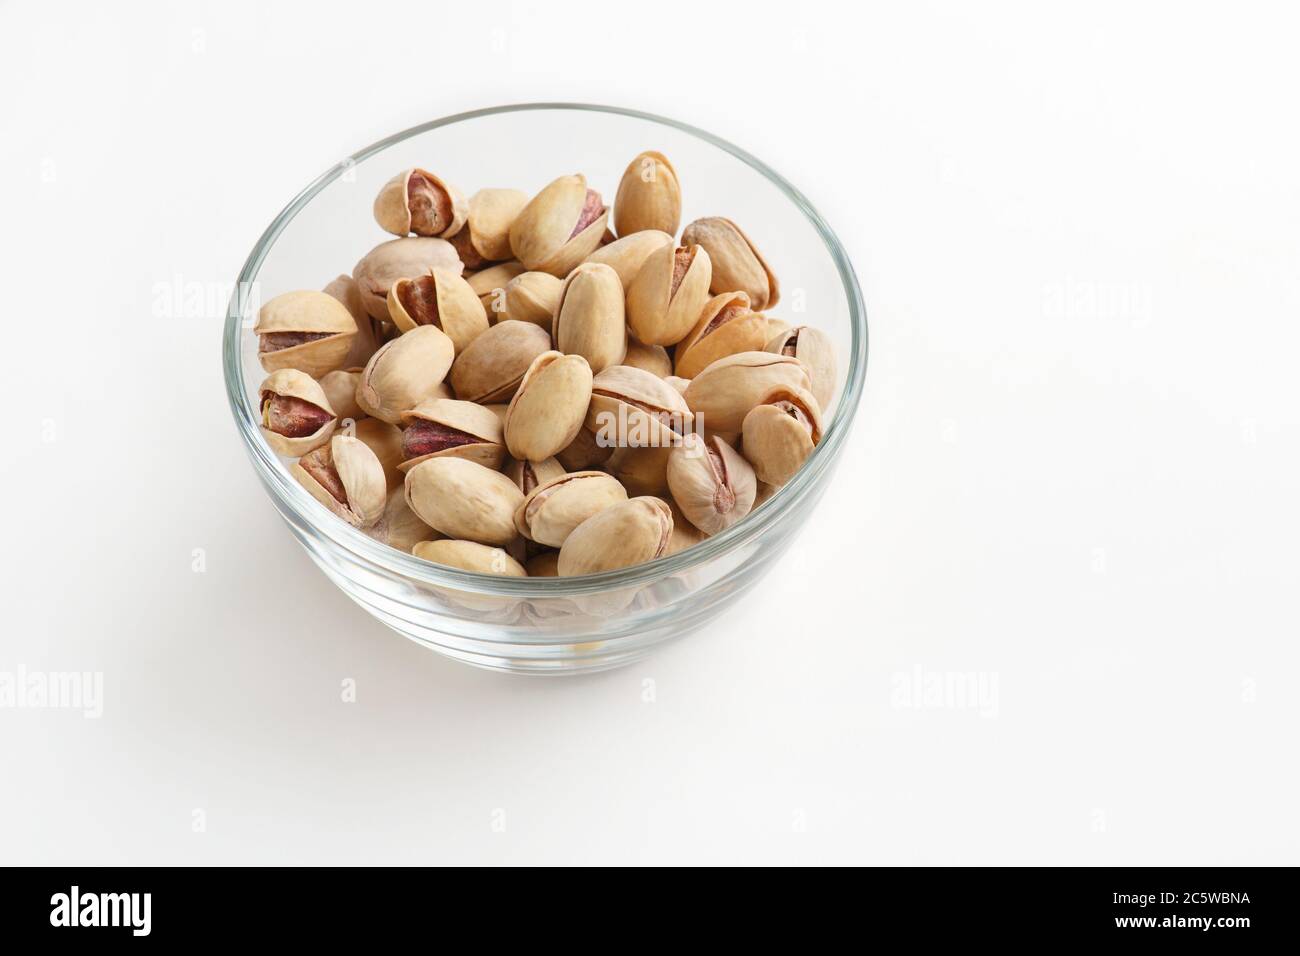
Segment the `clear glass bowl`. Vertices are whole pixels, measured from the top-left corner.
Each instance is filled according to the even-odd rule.
[[[754,157],[709,133],[658,116],[608,107],[577,104],[524,104],[464,113],[417,126],[368,147],[316,178],[275,218],[248,256],[227,314],[223,346],[224,372],[232,413],[255,470],[290,529],[325,574],[356,602],[391,628],[431,649],[473,665],[516,672],[566,674],[610,668],[638,659],[653,646],[696,630],[746,593],[765,573],[813,513],[841,453],[863,391],[867,354],[867,322],[856,277],[846,254],[826,223],[794,187]],[[683,224],[705,215],[724,215],[740,223],[761,249],[781,281],[782,301],[768,314],[793,324],[817,325],[838,346],[840,379],[823,439],[801,471],[749,517],[692,549],[633,568],[575,578],[510,578],[485,575],[434,565],[381,544],[328,513],[295,481],[259,431],[257,388],[264,378],[252,329],[259,304],[287,290],[321,288],[387,237],[374,222],[370,206],[381,184],[404,167],[426,166],[470,193],[484,186],[510,186],[534,193],[557,175],[581,171],[609,203],[630,158],[649,148],[670,156],[683,186]]]

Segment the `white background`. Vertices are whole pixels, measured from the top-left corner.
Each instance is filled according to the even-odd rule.
[[[1,669],[102,671],[105,713],[98,721],[67,710],[0,709],[0,861],[38,863],[461,862],[1300,863],[1296,730],[1300,289],[1296,25],[1282,5],[1018,4],[608,4],[186,3],[134,5],[8,3],[0,7],[0,157],[7,368]],[[840,471],[814,522],[748,603],[706,631],[623,671],[564,682],[494,675],[444,660],[388,632],[330,586],[282,527],[237,442],[219,376],[222,297],[262,228],[297,190],[343,156],[389,133],[466,108],[545,99],[607,102],[674,116],[740,144],[802,187],[846,243],[863,281],[873,335],[866,399]],[[907,698],[915,674],[923,681],[972,673],[985,682],[984,702]],[[198,284],[211,303],[171,300]],[[356,681],[357,702],[340,701],[342,680]]]

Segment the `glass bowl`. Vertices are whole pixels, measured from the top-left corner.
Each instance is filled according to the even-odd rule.
[[[232,414],[255,470],[281,515],[313,560],[347,595],[395,631],[449,657],[477,666],[526,673],[567,674],[617,667],[642,657],[654,646],[697,630],[754,587],[813,513],[845,444],[863,389],[867,356],[867,322],[852,264],[829,227],[794,186],[746,152],[704,131],[655,115],[603,106],[547,103],[498,107],[439,119],[384,139],[341,162],[309,184],[269,225],[244,264],[227,313],[223,345],[224,372]],[[767,314],[795,325],[816,325],[830,336],[839,354],[839,380],[822,441],[799,472],[748,517],[699,545],[646,564],[611,572],[572,578],[517,578],[486,575],[435,565],[380,543],[329,513],[297,483],[260,433],[257,388],[264,378],[252,329],[259,304],[287,290],[321,288],[389,236],[374,223],[371,205],[380,185],[405,167],[426,166],[470,193],[481,187],[511,186],[533,194],[556,176],[581,171],[609,203],[631,158],[650,148],[670,156],[683,187],[683,224],[705,215],[724,215],[740,223],[762,251],[781,282],[782,301]]]

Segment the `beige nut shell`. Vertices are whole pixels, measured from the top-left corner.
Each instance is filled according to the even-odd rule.
[[[300,457],[328,442],[335,429],[339,417],[321,385],[305,373],[295,369],[284,369],[271,373],[258,388],[259,403],[264,404],[264,397],[267,393],[300,399],[334,416],[311,435],[297,438],[288,437],[273,431],[263,422],[261,430],[272,450],[283,457]]]
[[[387,343],[376,352],[363,370],[356,394],[357,403],[367,414],[392,424],[398,424],[402,412],[410,410],[426,398],[437,397],[454,356],[454,347],[450,338],[435,326],[421,326],[401,335]]]
[[[352,272],[365,310],[374,320],[387,322],[391,320],[386,297],[397,279],[415,277],[428,274],[435,268],[448,270],[458,275],[463,274],[463,266],[453,246],[444,239],[428,237],[402,237],[379,244],[358,261]]]
[[[660,498],[642,496],[633,498],[606,508],[582,523],[568,535],[558,557],[557,568],[560,577],[597,573],[627,567],[656,559],[664,554],[672,535],[673,521],[671,508]]]
[[[583,356],[596,374],[610,365],[622,364],[627,353],[628,340],[625,322],[624,292],[614,268],[600,263],[585,263],[576,267],[563,282],[555,310],[552,332],[555,348],[567,354]]]
[[[427,323],[442,329],[452,341],[456,354],[467,347],[472,340],[488,328],[488,318],[482,302],[467,280],[454,272],[434,267],[428,275],[395,280],[386,299],[390,317],[400,331],[407,332]],[[427,316],[421,313],[419,302],[431,295],[436,303],[437,315],[430,321],[425,321]],[[417,312],[412,315],[408,305]]]
[[[441,539],[416,543],[412,550],[414,556],[433,563],[473,572],[503,576],[524,577],[529,576],[523,566],[500,547],[494,547],[467,540]]]
[[[557,351],[549,351],[537,357],[529,367],[509,405],[506,415],[504,432],[506,444],[513,458],[541,461],[552,457],[571,443],[583,425],[591,398],[593,378],[591,368],[581,355],[566,355]]]
[[[808,376],[797,360],[791,357],[760,351],[736,353],[713,362],[692,379],[685,392],[685,401],[696,415],[703,418],[702,427],[717,432],[735,432],[741,429],[745,415],[763,400],[765,394],[774,387],[783,386],[807,389],[809,385]]]
[[[311,333],[325,333],[329,336],[274,351],[259,352],[259,361],[267,372],[293,368],[315,377],[340,367],[347,356],[357,332],[356,324],[346,307],[331,295],[321,291],[299,290],[278,295],[263,305],[253,332],[257,335],[292,332]]]
[[[328,445],[328,456],[345,492],[346,504],[339,502],[301,463],[303,458],[290,467],[291,474],[325,507],[355,527],[366,528],[375,524],[383,514],[386,505],[387,489],[383,468],[375,454],[365,443],[351,436],[335,434]],[[313,451],[311,455],[321,455],[327,450],[324,446]]]
[[[626,311],[629,332],[645,344],[674,345],[686,336],[695,325],[709,296],[711,265],[709,254],[701,245],[680,247],[690,255],[690,261],[675,292],[672,287],[676,256],[679,247],[668,245],[657,248],[649,254],[627,290]]]
[[[717,359],[741,352],[765,350],[767,323],[763,316],[751,310],[748,296],[742,292],[729,292],[714,297],[707,302],[694,328],[675,348],[676,361],[674,372],[679,377],[690,379]],[[721,317],[721,324],[713,325],[714,321]]]
[[[425,400],[401,416],[403,426],[408,426],[417,419],[436,423],[477,437],[480,441],[450,447],[437,452],[405,460],[399,464],[400,471],[406,472],[419,463],[431,458],[444,457],[467,458],[494,470],[500,469],[505,457],[502,423],[493,411],[479,404],[453,399],[434,398]]]
[[[697,243],[707,249],[713,264],[710,291],[715,294],[731,291],[745,291],[749,297],[753,308],[760,312],[776,305],[780,297],[778,281],[773,271],[751,240],[734,222],[723,217],[706,217],[690,223],[682,232],[682,244]]]
[[[522,493],[507,476],[470,460],[457,458],[431,458],[415,466],[406,474],[405,491],[408,504],[420,519],[447,537],[500,546],[509,544],[518,535],[512,518],[523,498]]]
[[[494,325],[473,340],[456,358],[450,373],[450,382],[457,398],[487,404],[509,402],[532,363],[537,357],[551,349],[551,337],[547,331],[532,323],[507,319]]]
[[[627,500],[627,492],[618,480],[600,471],[585,471],[559,475],[539,485],[528,494],[514,514],[515,526],[528,540],[559,548],[578,525],[611,505]]]
[[[515,257],[530,270],[543,271],[562,278],[597,248],[606,230],[609,214],[607,208],[592,222],[576,235],[570,236],[580,218],[586,200],[587,184],[585,176],[577,174],[558,177],[531,199],[515,219],[510,228],[510,245]]]
[[[646,230],[657,230],[675,236],[680,222],[682,202],[680,185],[676,173],[666,156],[656,151],[644,151],[631,161],[622,176],[614,202],[614,230],[620,237]]]
[[[470,210],[459,190],[447,183],[440,177],[422,168],[415,167],[404,170],[385,183],[376,197],[373,207],[374,216],[378,224],[386,231],[400,237],[407,237],[412,231],[412,219],[409,201],[409,181],[412,173],[419,173],[445,192],[449,198],[452,209],[452,218],[448,226],[435,236],[445,238],[456,234],[465,223]]]

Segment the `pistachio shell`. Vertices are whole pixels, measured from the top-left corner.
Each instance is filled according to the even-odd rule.
[[[781,385],[772,388],[745,417],[743,424],[743,446],[745,457],[752,463],[756,476],[764,482],[779,487],[788,481],[802,466],[821,439],[821,412],[815,397],[808,390]]]
[[[303,290],[284,293],[275,297],[262,306],[253,332],[261,338],[259,345],[259,361],[268,373],[293,367],[315,378],[341,366],[357,333],[356,324],[344,305],[327,293]],[[286,345],[301,336],[312,336],[309,340]]]
[[[511,458],[503,472],[512,480],[526,497],[539,485],[565,474],[566,470],[555,457],[536,462]]]
[[[447,270],[435,268],[427,275],[396,280],[387,298],[390,315],[395,325],[404,333],[425,324],[438,327],[450,337],[457,353],[463,350],[475,337],[488,328],[488,319],[482,303],[468,282],[460,276]]]
[[[642,230],[622,237],[606,245],[598,247],[585,261],[610,265],[616,272],[624,289],[628,288],[649,255],[661,247],[675,245],[672,235],[656,230]]]
[[[514,512],[523,499],[522,493],[506,476],[467,459],[451,458],[431,458],[409,469],[406,476],[405,491],[408,504],[421,520],[446,536],[493,545],[508,545],[517,535],[513,520]]]
[[[540,461],[551,457],[569,445],[582,427],[591,397],[593,376],[586,359],[579,355],[565,355],[556,351],[548,351],[537,357],[530,366],[511,401],[506,415],[505,440],[511,455],[518,459]]]
[[[770,337],[766,344],[765,352],[796,357],[807,373],[811,384],[811,390],[822,410],[828,410],[834,393],[837,374],[835,349],[829,337],[819,329],[807,325],[785,329]]]
[[[372,537],[400,551],[411,553],[414,546],[418,543],[438,539],[441,535],[421,520],[410,508],[405,499],[403,488],[390,489],[383,516],[368,532]]]
[[[683,247],[663,246],[650,253],[627,290],[626,313],[630,332],[640,341],[647,344],[672,345],[684,338],[695,325],[708,297],[711,273],[709,253],[702,246],[692,245]]]
[[[672,534],[673,520],[670,508],[662,499],[651,497],[636,497],[606,508],[582,523],[568,535],[560,552],[556,567],[561,577],[595,573],[623,568],[656,559],[664,554]]]
[[[599,466],[612,456],[613,446],[603,446],[598,444],[595,434],[584,425],[569,445],[554,456],[567,471],[577,471]]]
[[[510,281],[525,272],[523,265],[514,260],[496,264],[477,272],[466,275],[466,279],[484,307],[489,322],[497,322],[499,310],[504,307],[505,297],[505,288]]]
[[[682,244],[696,243],[707,249],[713,264],[710,291],[715,294],[736,290],[746,292],[755,311],[762,311],[776,305],[779,300],[779,287],[776,277],[753,243],[733,221],[721,217],[708,217],[691,222],[682,232]]]
[[[657,345],[647,345],[629,337],[627,345],[627,352],[621,364],[642,369],[661,378],[666,378],[672,374],[672,360],[664,347]]]
[[[375,524],[382,515],[386,504],[387,490],[383,468],[373,451],[363,442],[348,435],[334,435],[329,444],[315,449],[290,467],[291,473],[320,503],[353,526],[365,528]]]
[[[624,294],[616,272],[609,265],[586,263],[576,267],[562,284],[553,324],[554,345],[560,352],[584,357],[594,373],[609,366],[622,363],[628,348],[624,311]]]
[[[621,482],[631,495],[649,495],[666,497],[669,489],[667,481],[667,466],[673,446],[658,447],[617,447],[604,465],[606,471]]]
[[[720,358],[741,352],[762,350],[766,344],[766,320],[750,309],[748,297],[744,292],[731,292],[713,297],[705,306],[694,328],[677,346],[675,372],[679,377],[692,378],[708,365]]]
[[[383,467],[387,486],[390,491],[403,485],[404,475],[400,468],[400,464],[403,460],[401,430],[394,425],[375,418],[365,418],[356,422],[350,429],[353,436],[364,443],[373,451]]]
[[[688,521],[674,502],[669,501],[670,508],[673,519],[673,527],[668,546],[665,551],[665,556],[669,556],[685,550],[706,540],[707,536]]]
[[[546,331],[531,323],[507,319],[494,325],[474,339],[466,349],[458,355],[451,369],[450,381],[457,398],[484,404],[510,401],[525,373],[536,358],[550,349],[551,339]]]
[[[665,382],[675,389],[680,394],[684,395],[686,390],[690,384],[690,379],[670,375],[664,378]]]
[[[295,369],[282,369],[271,374],[259,388],[262,417],[262,433],[273,450],[284,457],[299,457],[328,442],[337,424],[337,415],[323,387],[307,374]],[[276,397],[288,401],[275,402]]]
[[[339,421],[354,420],[364,417],[365,413],[356,403],[355,394],[361,375],[362,368],[354,368],[338,369],[327,373],[319,379],[319,383]]]
[[[516,258],[530,270],[547,272],[558,277],[564,277],[598,247],[605,232],[609,210],[601,205],[596,212],[601,197],[588,189],[585,177],[578,174],[559,177],[532,198],[515,219],[510,228],[510,245]],[[591,212],[597,214],[584,224]]]
[[[679,443],[682,434],[691,426],[693,416],[683,396],[661,379],[645,370],[628,366],[610,366],[593,379],[591,400],[585,427],[595,433],[597,443],[608,447],[660,447]]]
[[[373,207],[375,219],[382,228],[395,235],[404,237],[413,232],[422,237],[449,237],[458,232],[464,224],[468,215],[468,206],[459,191],[434,174],[419,168],[404,169],[381,188]]]
[[[527,573],[519,563],[499,547],[492,547],[472,541],[447,539],[421,542],[415,545],[412,552],[415,556],[433,563],[479,573],[505,576],[526,577]]]
[[[692,433],[685,438],[682,445],[672,450],[667,466],[667,480],[673,499],[691,524],[707,535],[716,534],[743,518],[750,512],[756,493],[756,477],[752,466],[728,444],[716,436],[704,437]]]
[[[391,318],[386,297],[397,279],[426,275],[436,268],[462,274],[463,266],[453,246],[442,238],[407,237],[387,241],[375,247],[360,260],[354,268],[353,275],[366,311],[375,321],[388,322]]]
[[[469,459],[494,470],[499,469],[505,457],[501,422],[492,411],[475,403],[456,400],[435,398],[425,400],[401,416],[405,429],[403,437],[403,453],[409,457],[419,447],[433,449],[407,458],[398,466],[405,473],[420,462],[436,457],[453,457]],[[437,427],[421,442],[416,441],[412,428],[421,429],[420,423],[429,423]]]
[[[509,231],[515,219],[527,204],[529,197],[522,191],[505,188],[480,189],[469,199],[468,216],[468,226],[472,245],[482,258],[489,261],[499,261],[511,258]]]
[[[564,281],[545,272],[525,272],[508,282],[501,298],[502,307],[498,313],[498,321],[515,320],[533,323],[549,333],[552,329],[553,317],[559,304]]]
[[[772,388],[781,385],[807,389],[809,384],[806,372],[795,358],[759,351],[736,353],[713,362],[692,379],[685,393],[685,400],[693,413],[702,418],[701,427],[721,432],[738,431],[750,409],[761,403],[765,394]]]
[[[492,412],[497,418],[503,430],[504,429],[505,417],[508,411],[508,403],[492,403],[483,406]]]
[[[558,551],[550,550],[536,555],[529,559],[525,566],[529,577],[553,577],[558,576]]]
[[[516,510],[514,518],[516,527],[521,534],[533,541],[558,548],[578,525],[611,505],[627,500],[627,491],[614,477],[598,471],[586,471],[559,475],[533,489]]]
[[[393,424],[400,421],[401,413],[414,407],[426,398],[436,397],[453,359],[454,347],[450,338],[435,326],[420,326],[387,343],[372,357],[362,373],[356,396],[357,403],[368,414]]]
[[[646,151],[635,157],[624,172],[617,191],[614,206],[614,226],[618,236],[625,236],[644,230],[658,230],[675,235],[679,226],[682,205],[680,185],[673,166],[663,154],[655,151]]]
[[[380,323],[370,317],[366,310],[359,286],[351,276],[340,275],[324,287],[323,291],[343,304],[353,319],[357,328],[357,334],[352,341],[349,351],[341,364],[342,368],[362,367],[382,343]]]

